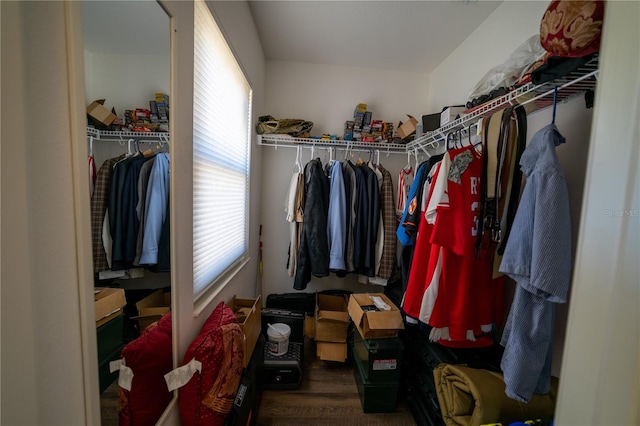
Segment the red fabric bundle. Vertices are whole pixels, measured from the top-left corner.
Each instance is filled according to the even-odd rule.
[[[163,315],[158,322],[147,327],[143,332],[141,336],[129,343],[123,348],[122,355],[126,365],[133,371],[133,378],[130,391],[120,388],[119,393],[119,424],[123,426],[134,426],[155,425],[174,395],[168,391],[164,376],[172,370],[172,329],[171,312]]]
[[[188,383],[179,390],[179,403],[181,419],[184,426],[208,425],[222,425],[231,409],[237,388],[242,375],[243,351],[243,334],[235,316],[233,312],[224,302],[220,302],[206,321],[199,334],[189,347],[183,361],[183,365],[188,364],[193,358],[202,363],[201,373],[195,373]]]

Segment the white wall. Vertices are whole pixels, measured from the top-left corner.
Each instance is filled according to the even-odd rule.
[[[114,106],[118,117],[123,117],[125,110],[130,109],[142,108],[149,109],[149,100],[154,100],[156,92],[170,93],[169,60],[169,22],[167,17],[166,26],[167,30],[166,55],[150,55],[131,51],[131,47],[123,46],[123,53],[117,54],[85,51],[85,69],[86,73],[85,88],[85,94],[87,105],[98,99],[105,99],[104,105],[110,110]]]
[[[265,113],[278,118],[299,118],[314,121],[313,134],[331,133],[342,136],[344,121],[352,119],[355,106],[361,102],[367,104],[374,118],[394,122],[394,127],[409,114],[417,117],[426,112],[427,74],[386,71],[359,68],[274,61],[268,61],[266,71],[266,104]],[[288,276],[286,266],[289,241],[289,225],[285,220],[282,208],[295,162],[295,149],[262,147],[263,155],[262,196],[261,214],[264,268],[262,280],[264,298],[269,294],[293,292],[293,278]],[[352,291],[382,291],[381,286],[359,285],[354,276],[339,278],[333,275],[319,279],[314,276],[305,291],[310,292],[332,289],[344,289]],[[382,165],[389,170],[394,181],[394,194],[398,171],[407,163],[406,155],[386,155],[383,151],[380,157]],[[369,159],[369,153],[355,151],[353,161],[360,156],[365,160]],[[309,149],[304,149],[303,159],[305,163],[312,157]],[[315,155],[328,160],[326,150],[317,150]],[[344,152],[339,152],[337,158],[344,159]]]
[[[444,106],[465,104],[470,92],[476,84],[492,67],[502,64],[509,55],[521,44],[531,36],[539,33],[540,21],[549,2],[543,1],[505,1],[453,52],[430,74],[428,107],[430,112],[439,112]]]
[[[574,273],[565,352],[556,415],[557,423],[564,425],[640,425],[640,315],[640,263],[640,175],[637,170],[640,154],[640,125],[637,120],[640,113],[640,53],[637,42],[640,38],[638,23],[640,2],[607,1],[601,48],[600,73],[596,92],[594,117],[579,242]]]
[[[15,425],[52,424],[78,425],[92,423],[95,418],[88,414],[85,397],[90,398],[92,392],[86,390],[83,374],[83,339],[79,288],[82,280],[78,259],[74,190],[74,156],[72,146],[71,94],[65,21],[65,2],[2,2],[2,206],[2,412],[1,423]],[[96,349],[93,354],[97,369]],[[86,180],[83,189],[89,191]]]
[[[428,74],[376,70],[363,68],[276,61],[268,61],[266,73],[266,112],[277,118],[300,118],[314,121],[313,135],[330,133],[342,136],[344,121],[352,119],[355,106],[359,103],[366,103],[374,118],[393,122],[395,127],[399,121],[406,121],[406,113],[415,116],[426,113]]]

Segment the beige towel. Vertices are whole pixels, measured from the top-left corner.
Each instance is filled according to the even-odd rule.
[[[441,364],[434,371],[437,395],[443,418],[447,426],[477,426],[489,423],[500,423],[507,424],[511,422],[538,419],[548,420],[552,418],[554,414],[558,383],[557,378],[552,377],[550,393],[546,395],[534,395],[529,403],[520,402],[509,398],[505,393],[505,386],[502,374],[460,365]]]

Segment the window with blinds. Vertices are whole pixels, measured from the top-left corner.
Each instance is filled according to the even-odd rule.
[[[194,79],[193,144],[193,250],[194,294],[196,299],[206,290],[220,282],[229,272],[247,256],[248,238],[249,170],[249,158],[251,115],[251,88],[226,41],[204,1],[196,1],[194,15]]]

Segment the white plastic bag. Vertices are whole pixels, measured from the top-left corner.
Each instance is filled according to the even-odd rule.
[[[516,49],[507,59],[503,64],[496,66],[489,70],[470,92],[468,100],[470,102],[479,97],[488,94],[492,91],[504,87],[510,87],[514,85],[528,68],[532,64],[544,56],[546,52],[540,43],[540,37],[538,33],[529,38]]]

